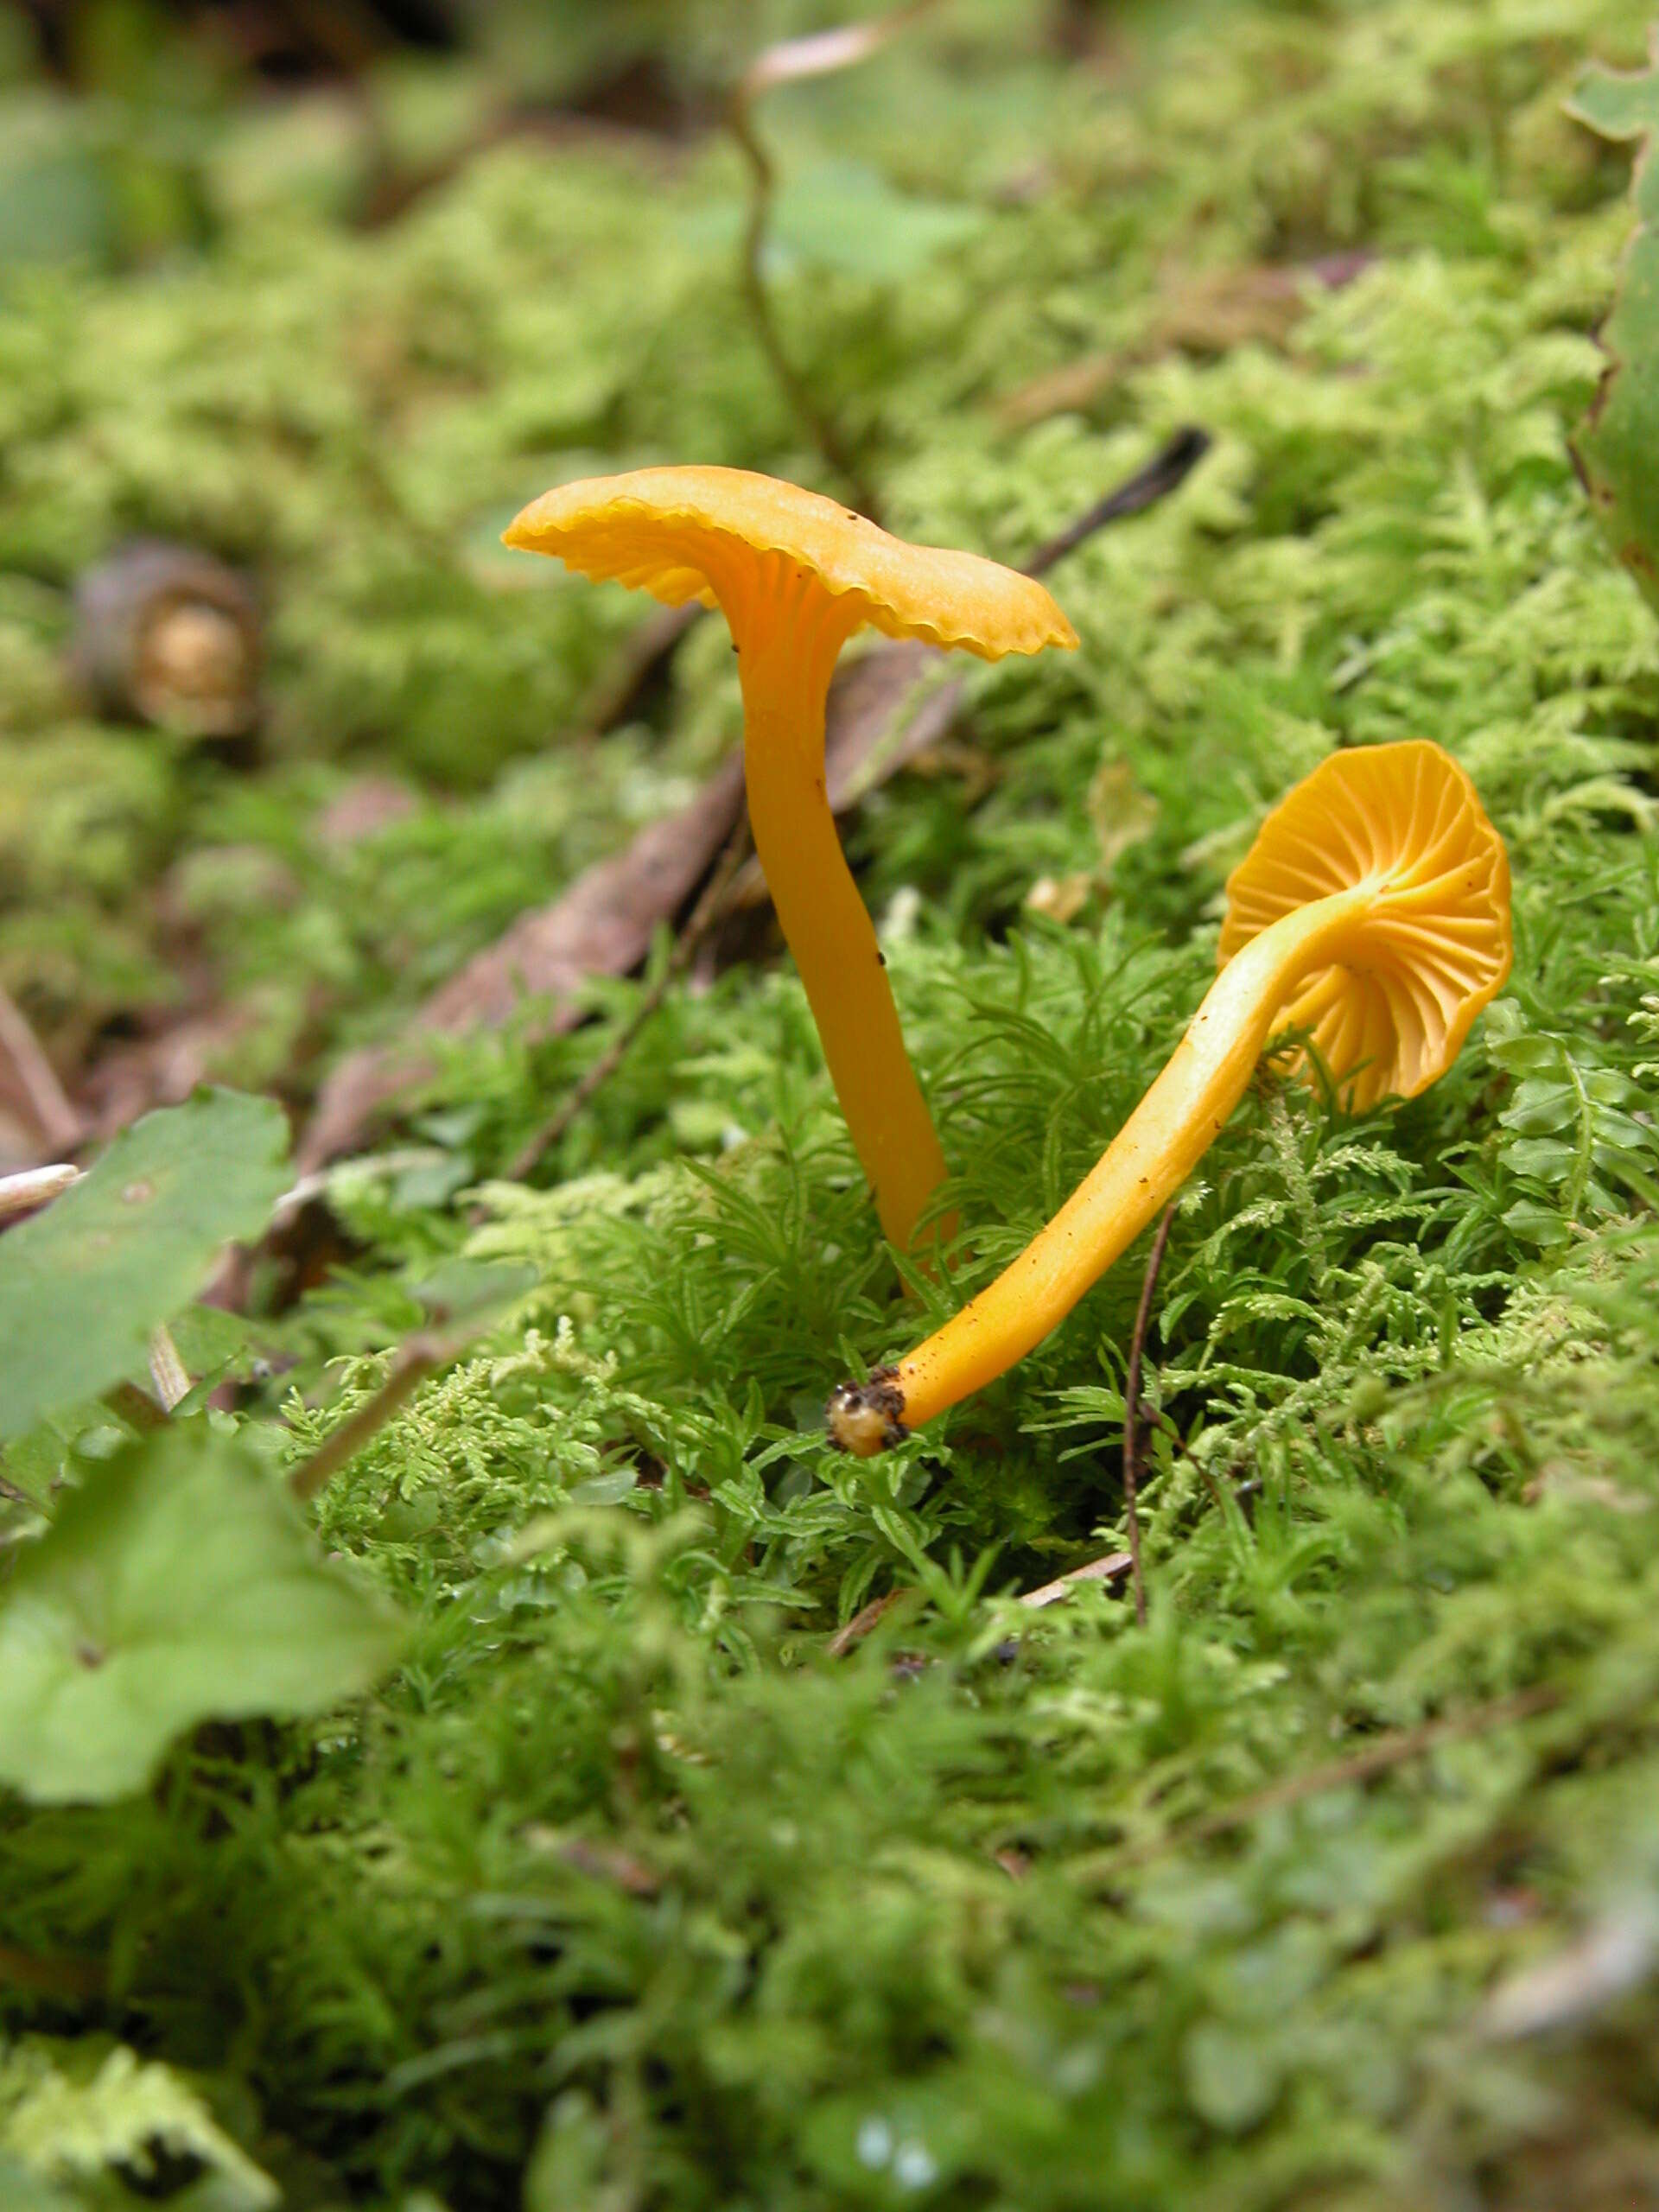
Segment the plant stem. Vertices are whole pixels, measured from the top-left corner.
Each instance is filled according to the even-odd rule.
[[[1128,1544],[1137,1625],[1145,1627],[1147,1617],[1138,1510],[1139,1415],[1143,1351],[1151,1306],[1174,1217],[1175,1205],[1172,1200],[1160,1221],[1148,1257],[1135,1324],[1125,1389],[1122,1466]]]

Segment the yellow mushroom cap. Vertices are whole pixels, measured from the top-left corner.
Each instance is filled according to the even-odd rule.
[[[524,509],[503,534],[508,546],[553,555],[588,577],[645,589],[671,605],[720,602],[723,581],[749,569],[753,556],[777,556],[813,575],[831,596],[855,600],[860,619],[892,638],[918,638],[944,647],[963,647],[987,659],[1078,644],[1075,631],[1046,588],[1037,581],[966,551],[911,545],[830,499],[762,474],[721,467],[689,466],[649,469],[574,482],[548,492]]]
[[[1357,925],[1342,960],[1313,976],[1284,1010],[1283,1026],[1306,1029],[1350,1111],[1365,1110],[1387,1096],[1414,1096],[1436,1080],[1454,1058],[1476,1017],[1504,984],[1513,959],[1508,855],[1465,771],[1433,742],[1415,741],[1333,753],[1267,817],[1251,851],[1231,875],[1218,956],[1224,967],[1252,938],[1295,908],[1363,883],[1376,883],[1380,897]]]

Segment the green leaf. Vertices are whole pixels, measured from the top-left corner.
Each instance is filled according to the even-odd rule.
[[[767,238],[767,257],[785,271],[798,268],[827,270],[879,283],[895,283],[912,275],[936,253],[961,243],[984,226],[984,213],[971,206],[913,196],[896,189],[877,171],[855,161],[834,160],[811,163],[783,179],[771,207]],[[734,249],[743,232],[747,209],[735,202],[709,210],[690,226],[698,243],[717,250]]]
[[[912,275],[936,253],[960,243],[983,226],[984,215],[974,207],[915,197],[895,189],[878,172],[855,162],[831,161],[813,164],[785,181],[775,204],[771,237],[776,249],[809,266],[881,283],[896,283]]]
[[[395,1620],[350,1574],[321,1563],[296,1510],[238,1441],[203,1420],[175,1424],[128,1449],[66,1501],[48,1533],[20,1552],[0,1609],[0,1778],[36,1802],[105,1801],[142,1788],[178,1733],[206,1719],[309,1714],[365,1689],[394,1658],[398,1639]]]
[[[191,1301],[225,1243],[260,1236],[288,1179],[286,1120],[275,1102],[226,1091],[203,1091],[182,1106],[150,1114],[116,1137],[86,1177],[47,1209],[0,1240],[0,1438],[23,1433],[46,1414],[92,1395],[125,1376],[143,1359],[149,1334]]]
[[[10,2212],[53,2212],[66,2201],[57,2191],[86,2183],[91,2200],[101,2205],[138,2207],[162,2162],[187,2160],[206,2171],[190,2191],[190,2202],[213,2212],[266,2212],[279,2202],[280,2191],[217,2122],[200,2092],[167,2065],[142,2061],[131,2050],[96,2038],[73,2043],[30,2038],[0,2054],[0,2203]],[[22,2178],[14,2197],[7,2159]]]
[[[1640,140],[1631,188],[1637,223],[1626,251],[1614,305],[1600,334],[1608,361],[1588,416],[1573,444],[1591,499],[1618,557],[1630,568],[1646,596],[1659,605],[1659,170],[1652,164],[1653,136],[1659,128],[1659,68],[1629,73],[1592,69],[1578,84],[1567,111],[1599,136],[1616,141]]]

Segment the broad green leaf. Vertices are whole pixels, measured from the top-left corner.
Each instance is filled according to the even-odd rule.
[[[236,1439],[202,1420],[175,1423],[128,1449],[67,1498],[48,1533],[21,1549],[0,1602],[0,1780],[38,1802],[105,1801],[142,1788],[175,1736],[207,1719],[305,1715],[364,1690],[391,1661],[398,1642],[395,1620],[354,1578],[322,1562],[295,1507]]]
[[[72,2043],[31,2037],[0,2055],[0,2204],[8,2212],[41,2212],[70,2202],[52,2184],[79,2193],[79,2183],[99,2205],[137,2207],[150,2196],[145,2187],[166,2163],[186,2159],[205,2170],[190,2190],[190,2202],[211,2212],[266,2212],[279,2202],[279,2190],[217,2122],[200,2090],[165,2064],[144,2062],[130,2049],[96,2037]],[[6,2160],[22,2178],[15,2206]]]
[[[1573,444],[1591,499],[1618,557],[1630,568],[1646,596],[1659,605],[1659,170],[1652,161],[1654,133],[1659,130],[1659,66],[1629,74],[1596,68],[1581,79],[1568,105],[1569,112],[1605,138],[1641,141],[1634,168],[1632,192],[1637,223],[1624,257],[1616,300],[1600,334],[1608,360],[1590,412]]]
[[[912,274],[937,252],[960,243],[983,226],[982,212],[971,207],[918,198],[895,189],[876,171],[856,162],[836,161],[815,164],[786,179],[777,197],[771,237],[777,250],[808,265],[879,282],[898,282]]]
[[[0,1438],[23,1433],[43,1415],[95,1395],[142,1364],[149,1333],[177,1313],[197,1294],[223,1245],[260,1236],[288,1179],[286,1121],[275,1102],[226,1091],[204,1091],[181,1107],[151,1113],[115,1138],[86,1177],[47,1209],[0,1238]]]
[[[858,162],[836,160],[810,164],[781,181],[769,214],[768,255],[785,270],[798,266],[831,271],[877,283],[896,283],[911,275],[937,252],[960,243],[983,226],[984,213],[973,206],[916,197],[897,190],[879,172]],[[735,203],[709,211],[691,226],[700,244],[735,250],[747,221],[747,208]]]

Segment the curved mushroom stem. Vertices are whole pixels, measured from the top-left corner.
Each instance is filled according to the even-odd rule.
[[[901,1249],[911,1244],[918,1215],[945,1173],[944,1160],[925,1101],[906,1053],[895,1005],[873,925],[848,866],[826,791],[824,741],[827,694],[836,657],[861,616],[855,600],[834,597],[800,569],[775,556],[760,589],[739,605],[721,597],[739,652],[745,713],[745,766],[749,814],[755,847],[785,937],[803,980],[831,1076],[888,1240]]]
[[[1288,913],[1246,944],[1217,977],[1172,1058],[1096,1166],[1020,1255],[988,1287],[894,1368],[877,1370],[865,1387],[843,1382],[830,1397],[827,1417],[834,1440],[858,1456],[870,1456],[1002,1374],[1037,1344],[1168,1203],[1221,1128],[1249,1084],[1254,1068],[1287,1004],[1309,974],[1340,957],[1345,937],[1372,909],[1381,887],[1370,880]]]

